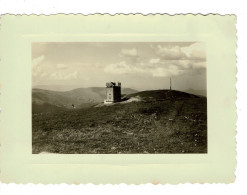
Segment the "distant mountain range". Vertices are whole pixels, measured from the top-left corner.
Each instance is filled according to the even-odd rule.
[[[40,89],[52,91],[61,92],[66,92],[75,90],[80,89],[91,89],[95,88],[96,90],[97,88],[106,89],[103,87],[95,87],[83,88],[78,85],[79,86],[71,85],[41,85],[37,85],[32,88],[34,89]],[[196,90],[191,88],[187,88],[189,89],[181,90],[181,91],[192,94],[197,95],[203,96],[207,96],[207,91],[205,90]],[[127,88],[128,89],[132,90],[136,92],[138,91],[133,89]]]
[[[69,91],[80,88],[86,88],[79,85],[36,85],[31,88],[36,89],[42,89],[52,91],[59,91],[64,92]]]
[[[68,91],[54,91],[34,88],[32,91],[32,97],[33,111],[39,111],[37,112],[45,111],[49,111],[50,109],[54,110],[67,108],[71,108],[73,103],[74,104],[76,108],[88,107],[104,101],[104,100],[106,96],[106,92],[105,87],[93,87],[89,88],[81,88],[75,89]],[[122,94],[126,95],[138,92],[139,91],[128,88],[122,88]],[[43,108],[44,110],[41,109]]]
[[[67,91],[57,91],[41,89],[34,88],[32,91],[32,110],[34,113],[45,112],[64,110],[72,108],[72,104],[77,108],[82,108],[94,106],[99,104],[103,102],[106,96],[106,92],[105,87],[91,87],[89,88],[79,88]],[[168,93],[164,91],[169,91],[170,90],[161,90],[139,91],[129,88],[122,88],[122,94],[128,97],[141,97],[142,99],[151,98],[159,99],[165,97],[164,92],[167,96]],[[206,91],[200,90],[188,89],[183,91],[187,93],[200,96],[206,96]]]

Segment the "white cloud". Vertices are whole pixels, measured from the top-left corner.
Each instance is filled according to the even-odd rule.
[[[54,73],[50,74],[50,79],[55,80],[67,80],[74,79],[78,78],[78,72],[76,71],[68,73],[66,72],[60,71],[56,71],[58,72],[52,72]]]
[[[153,48],[156,52],[159,57],[164,60],[200,60],[204,61],[206,60],[205,45],[199,41],[188,46],[172,45],[159,45]]]
[[[115,74],[142,74],[149,75],[153,77],[168,77],[181,75],[186,74],[197,74],[201,72],[197,70],[202,70],[206,68],[206,63],[202,61],[186,60],[172,60],[162,61],[159,63],[153,63],[153,64],[150,62],[158,62],[158,60],[150,60],[149,63],[141,63],[131,64],[124,61],[122,61],[118,63],[111,64],[105,67],[104,71],[108,73]]]
[[[171,61],[166,61],[164,62],[170,65],[173,65],[181,69],[191,69],[202,68],[206,68],[206,63],[205,61],[195,60],[171,60],[173,61],[169,60]]]
[[[184,52],[183,53],[180,46],[173,46],[167,45],[169,46],[164,46],[158,45],[158,47],[157,54],[163,58],[163,59],[170,60],[176,59],[177,60],[182,59],[186,59],[186,56]]]
[[[151,48],[156,52],[156,58],[152,58],[142,67],[139,66],[139,64],[145,64],[143,63],[131,63],[132,68],[130,69],[128,64],[124,64],[126,65],[128,70],[135,70],[135,73],[139,72],[140,73],[144,73],[149,74],[154,77],[166,77],[182,75],[187,74],[199,74],[205,71],[206,65],[206,60],[205,47],[203,43],[195,43],[187,45],[178,45],[174,44],[168,45],[157,45],[156,47],[152,46]],[[121,70],[122,74],[127,70]],[[127,72],[131,73],[130,71]]]
[[[158,58],[156,59],[150,59],[150,61],[148,61],[152,64],[155,64],[160,62],[160,59]]]
[[[78,72],[70,69],[69,71],[68,67],[69,68],[67,65],[63,64],[58,64],[54,66],[51,65],[46,63],[41,63],[45,58],[44,56],[40,56],[40,57],[34,59],[33,62],[32,74],[33,78],[33,82],[35,82],[45,80],[64,80],[77,79],[78,75]]]
[[[125,56],[135,57],[138,56],[138,53],[136,49],[134,48],[130,49],[122,49],[121,52],[122,55]]]
[[[32,76],[35,77],[36,77],[43,73],[41,65],[45,58],[43,54],[42,56],[40,56],[32,60]]]
[[[151,58],[148,62],[140,61],[144,58],[139,57],[136,49],[135,48],[127,50],[127,49],[121,51],[120,56],[125,57],[124,60],[118,63],[111,64],[105,67],[104,71],[109,73],[116,74],[148,74],[154,77],[165,77],[176,76],[186,74],[198,74],[198,70],[206,68],[205,57],[205,51],[204,44],[200,43],[192,43],[194,44],[180,45],[172,44],[152,46],[151,48],[155,51],[157,57]]]
[[[68,66],[64,64],[58,64],[57,63],[56,68],[60,69],[64,69],[68,68]]]
[[[196,42],[198,43],[195,43],[187,47],[185,47],[181,48],[182,52],[186,55],[188,59],[195,60],[206,60],[205,45],[202,43]]]
[[[196,69],[206,68],[206,62],[204,61],[195,61],[193,64],[193,68]]]
[[[140,73],[145,73],[145,69],[142,68],[135,65],[131,65],[126,63],[125,61],[120,61],[122,62],[111,64],[109,65],[104,68],[104,71],[108,73],[119,74],[123,74]]]
[[[158,67],[158,68],[150,70],[152,74],[153,77],[168,77],[180,75],[184,73],[185,72],[184,70],[180,70],[176,68],[172,67],[168,68]]]
[[[40,56],[32,60],[32,64],[33,68],[40,64],[45,58],[45,56],[43,55],[41,56]]]

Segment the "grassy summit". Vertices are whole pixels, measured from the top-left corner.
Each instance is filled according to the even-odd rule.
[[[42,112],[33,114],[33,153],[47,152],[56,153],[127,153],[207,153],[207,99],[205,98],[178,91],[160,90],[153,91],[145,91],[127,95],[126,98],[138,97],[140,101],[127,103],[118,103],[111,106],[93,107],[74,109],[59,110],[55,112]]]

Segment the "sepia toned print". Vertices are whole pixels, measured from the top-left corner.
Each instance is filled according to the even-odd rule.
[[[0,140],[1,144],[0,157],[0,180],[5,183],[34,184],[90,184],[141,184],[224,183],[234,182],[236,163],[236,87],[236,50],[237,46],[236,27],[236,16],[211,14],[207,15],[193,14],[178,15],[158,14],[143,15],[139,14],[116,14],[72,15],[60,14],[56,15],[4,15],[1,19],[0,42],[0,86],[1,90],[0,105],[1,109],[0,124]]]
[[[206,50],[204,42],[59,42],[33,42],[32,47],[32,153],[37,154],[51,153],[72,154],[149,154],[168,153],[178,154],[187,153],[207,153],[207,100],[206,77]]]

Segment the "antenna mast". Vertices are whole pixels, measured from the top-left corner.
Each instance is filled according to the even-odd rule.
[[[171,76],[170,78],[170,91],[171,89]]]

